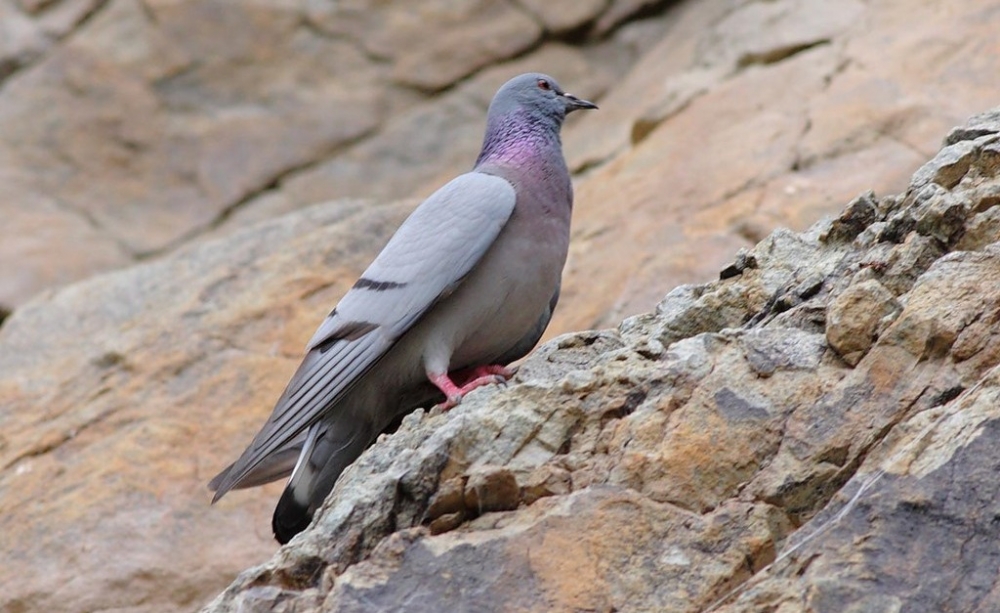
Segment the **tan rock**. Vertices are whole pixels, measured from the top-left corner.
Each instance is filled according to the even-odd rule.
[[[238,227],[242,219],[259,219],[326,199],[352,195],[383,199],[424,194],[471,163],[481,140],[482,111],[469,101],[492,95],[495,77],[532,68],[561,74],[582,95],[596,95],[610,86],[614,73],[597,67],[623,68],[643,46],[635,41],[592,41],[590,53],[562,43],[543,44],[540,23],[521,5],[497,0],[398,6],[367,2],[231,4],[213,1],[140,3],[134,0],[37,2],[25,0],[23,13],[11,7],[7,36],[0,36],[0,63],[14,71],[0,98],[0,159],[24,176],[26,195],[16,194],[18,203],[35,193],[60,201],[67,214],[58,226],[70,226],[86,217],[100,241],[121,245],[127,255],[143,257],[168,251],[190,240]],[[15,305],[43,288],[124,263],[80,249],[65,257],[66,249],[47,242],[49,254],[19,253],[28,270],[52,270],[50,275],[34,275],[21,294],[0,299]],[[479,69],[487,84],[482,92],[466,83],[465,94],[431,100],[411,88],[391,85],[392,74],[419,87],[447,88]],[[492,65],[514,55],[522,56],[505,67]]]
[[[313,11],[311,15],[319,27],[338,36],[354,39],[372,55],[392,61],[392,78],[399,83],[430,92],[442,90],[488,64],[508,59],[526,50],[542,36],[542,27],[516,3],[505,0],[463,0],[459,2],[426,2],[415,5],[404,0],[377,2],[370,0],[351,0]]]
[[[772,567],[749,583],[722,611],[759,611],[781,603],[781,611],[838,610],[853,611],[892,610],[969,610],[978,607],[992,608],[1000,604],[991,589],[968,588],[981,559],[992,557],[994,548],[978,535],[986,531],[984,511],[995,497],[986,472],[977,467],[996,463],[996,377],[990,370],[975,388],[939,409],[917,415],[886,440],[891,442],[863,464],[855,476],[834,499],[829,508],[800,530],[805,535],[816,535],[783,557]],[[948,594],[933,586],[956,586]],[[852,498],[861,488],[865,490],[859,499]],[[983,577],[986,586],[994,579]]]
[[[368,62],[348,44],[312,37],[308,46],[297,29],[299,14],[289,8],[241,5],[218,11],[211,2],[152,5],[145,11],[133,0],[115,0],[41,60],[8,79],[0,97],[0,157],[19,170],[25,201],[32,192],[58,202],[67,213],[56,225],[69,225],[85,218],[102,242],[121,245],[128,256],[145,255],[168,248],[210,227],[230,209],[289,172],[373,129],[378,118],[377,87],[363,88],[344,76]],[[57,254],[68,250],[50,240],[51,254],[24,253],[27,269],[63,269],[48,276],[38,275],[17,299],[64,279],[122,264],[99,251],[78,250],[61,265]],[[220,37],[219,27],[229,27],[239,35]]]
[[[709,280],[738,247],[758,241],[777,225],[803,230],[821,216],[838,213],[844,202],[869,188],[881,194],[903,190],[912,171],[937,150],[941,135],[968,115],[993,105],[974,78],[952,90],[953,80],[943,75],[973,74],[985,68],[982,52],[973,63],[959,49],[981,40],[975,24],[989,22],[947,11],[936,3],[860,5],[792,1],[738,6],[723,1],[682,4],[670,11],[674,25],[602,103],[602,123],[572,129],[565,139],[572,163],[577,167],[608,162],[578,182],[576,243],[571,265],[582,274],[567,278],[566,296],[586,296],[591,310],[555,321],[559,330],[610,324],[624,315],[648,310],[660,296],[642,289]],[[990,14],[985,2],[968,14]],[[938,75],[950,85],[931,86]]]
[[[465,508],[476,514],[516,509],[520,502],[520,490],[515,475],[509,470],[502,467],[490,467],[484,466],[471,473],[465,486],[464,497]]]
[[[28,63],[42,53],[49,45],[43,33],[37,24],[20,12],[13,2],[5,2],[0,5],[0,67],[0,81],[5,78],[18,67]]]
[[[607,10],[602,15],[595,26],[596,34],[602,35],[613,29],[637,13],[645,9],[650,8],[656,4],[658,0],[611,0]]]
[[[110,237],[98,230],[86,216],[68,211],[51,198],[25,187],[21,181],[10,177],[0,181],[0,215],[3,219],[0,229],[0,310],[10,310],[26,301],[42,287],[58,286],[108,269],[125,265],[132,261],[131,254]]]
[[[443,535],[432,540],[397,534],[381,545],[374,560],[351,567],[323,601],[322,610],[342,611],[368,607],[393,609],[404,598],[410,609],[432,609],[442,606],[436,595],[462,584],[467,597],[459,608],[487,610],[643,610],[696,611],[707,602],[682,591],[662,589],[677,582],[714,583],[724,590],[727,573],[745,566],[748,559],[767,558],[771,516],[766,506],[734,505],[708,517],[693,517],[679,509],[649,502],[627,489],[601,488],[543,500],[516,517],[492,517],[492,526],[471,524],[466,530]],[[469,529],[483,532],[486,539],[471,549],[466,539]],[[708,541],[721,555],[703,549],[700,544]],[[256,600],[249,593],[241,602],[248,606]],[[701,569],[697,578],[690,572],[693,567]]]
[[[453,177],[469,169],[477,156],[482,143],[486,110],[495,92],[511,77],[524,72],[543,69],[559,77],[561,82],[572,83],[575,94],[587,98],[596,98],[610,86],[614,77],[610,72],[594,66],[581,51],[564,44],[555,43],[542,46],[528,57],[498,64],[481,72],[454,90],[412,107],[389,120],[378,134],[366,139],[343,154],[294,175],[282,183],[278,195],[302,206],[333,194],[344,196],[386,199],[427,196]]]
[[[0,421],[4,424],[0,440],[0,530],[5,536],[0,558],[0,609],[53,612],[126,608],[133,611],[189,611],[225,585],[239,570],[273,552],[276,546],[268,528],[277,485],[249,495],[237,493],[212,508],[206,481],[242,449],[249,432],[263,419],[300,358],[305,339],[408,211],[408,206],[365,206],[349,202],[316,207],[182,252],[169,258],[75,284],[19,309],[0,328]]]
[[[482,143],[485,110],[467,96],[457,92],[450,92],[435,100],[414,107],[388,121],[380,134],[364,141],[343,154],[291,177],[282,183],[280,193],[302,206],[332,193],[340,197],[360,197],[382,199],[405,197],[426,197],[444,183],[437,178],[439,172],[449,179],[471,167]],[[439,136],[447,132],[455,140],[446,145]],[[435,164],[425,164],[424,159],[435,159]]]
[[[609,0],[518,0],[522,5],[543,23],[547,31],[558,34],[576,29],[595,19],[608,4]]]
[[[856,365],[864,356],[882,331],[891,323],[890,318],[896,315],[901,308],[893,294],[875,279],[867,279],[851,285],[832,302],[827,313],[826,337],[831,347],[850,365]]]
[[[573,319],[557,319],[557,327],[588,327],[608,323],[603,317],[617,317],[635,312],[638,304],[654,305],[659,293],[646,279],[669,279],[668,286],[711,278],[736,249],[750,242],[731,228],[752,213],[755,202],[732,206],[739,194],[765,178],[782,174],[794,161],[795,142],[807,123],[800,102],[822,89],[824,76],[835,69],[834,58],[827,48],[801,54],[768,70],[746,71],[691,103],[683,112],[664,122],[636,147],[587,177],[579,186],[576,208],[578,213],[564,294],[573,303],[594,292],[606,296],[598,303],[591,302],[589,310],[573,314]],[[789,94],[778,108],[763,100],[774,87],[784,87]],[[582,273],[589,270],[603,270],[599,279]],[[649,258],[641,254],[663,251],[663,258]],[[731,143],[745,143],[745,148],[735,149]],[[703,225],[697,219],[712,219]]]
[[[433,19],[423,22],[416,35],[420,42],[412,47],[420,51],[403,55],[395,65],[391,75],[397,82],[426,91],[438,91],[479,69],[497,61],[508,59],[528,49],[541,38],[543,31],[539,24],[515,5],[502,0],[478,0],[466,3],[465,12],[456,18],[463,24],[461,28],[448,28],[448,20]],[[433,23],[439,28],[437,32],[430,31],[425,27],[427,23]]]
[[[544,497],[556,495],[566,495],[572,490],[571,475],[569,471],[561,467],[550,464],[545,464],[532,471],[527,477],[521,487],[521,497],[524,503],[529,505]]]

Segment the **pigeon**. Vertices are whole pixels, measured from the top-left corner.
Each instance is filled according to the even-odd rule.
[[[441,399],[444,410],[456,406],[467,392],[484,385],[504,382],[514,374],[508,364],[526,355],[540,339],[558,302],[561,276],[568,251],[573,194],[570,176],[562,152],[560,130],[567,113],[598,106],[564,91],[551,76],[531,72],[511,79],[498,90],[490,105],[482,148],[471,172],[460,175],[436,191],[413,211],[362,275],[329,314],[308,343],[306,355],[277,402],[269,418],[240,457],[210,482],[215,502],[232,489],[251,487],[290,477],[271,521],[275,537],[282,545],[306,528],[342,473],[388,426],[410,411]]]

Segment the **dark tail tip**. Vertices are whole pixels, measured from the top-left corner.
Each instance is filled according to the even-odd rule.
[[[313,518],[308,506],[302,504],[295,500],[293,492],[290,488],[284,491],[276,506],[272,520],[272,527],[276,540],[283,545],[290,541],[293,537],[307,528]]]
[[[230,464],[212,479],[208,484],[208,490],[215,492],[212,501],[213,505],[227,493],[231,489],[232,485],[226,483],[235,464]]]

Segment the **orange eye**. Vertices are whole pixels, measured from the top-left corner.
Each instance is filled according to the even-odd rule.
[[[543,79],[539,79],[537,82],[538,87],[543,90],[547,91],[551,89],[551,85],[548,81]]]

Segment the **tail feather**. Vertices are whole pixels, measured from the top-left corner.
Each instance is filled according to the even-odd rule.
[[[291,477],[276,507],[272,520],[272,527],[276,538],[282,545],[307,527],[316,511],[328,496],[341,473],[359,456],[374,438],[369,424],[357,419],[350,420],[344,419],[335,424],[320,422],[311,428]]]
[[[292,440],[289,444],[273,453],[240,478],[234,481],[229,478],[237,462],[232,463],[215,476],[208,484],[208,489],[215,492],[212,503],[216,502],[232,489],[243,489],[262,485],[288,477],[292,472],[303,447],[305,434]]]
[[[425,380],[410,388],[404,389],[387,405],[369,400],[365,411],[351,411],[345,406],[340,406],[284,447],[267,457],[255,468],[238,479],[233,479],[232,471],[236,463],[226,468],[209,483],[209,488],[216,492],[213,503],[223,496],[228,490],[256,486],[291,475],[274,512],[272,526],[276,539],[283,545],[308,526],[315,513],[332,490],[341,473],[371,444],[380,432],[394,430],[402,416],[419,406],[443,400],[443,396],[437,388]]]
[[[303,505],[295,499],[294,490],[286,489],[282,494],[276,506],[272,521],[272,528],[276,540],[283,545],[289,542],[293,537],[307,528],[312,520],[313,514],[309,509],[309,505]]]
[[[260,486],[268,483],[289,477],[301,452],[302,445],[299,443],[283,449],[269,457],[229,489],[243,489]],[[208,489],[214,492],[218,492],[220,486],[235,464],[234,462],[224,469],[209,482]],[[218,493],[213,503],[223,496],[226,492]]]

